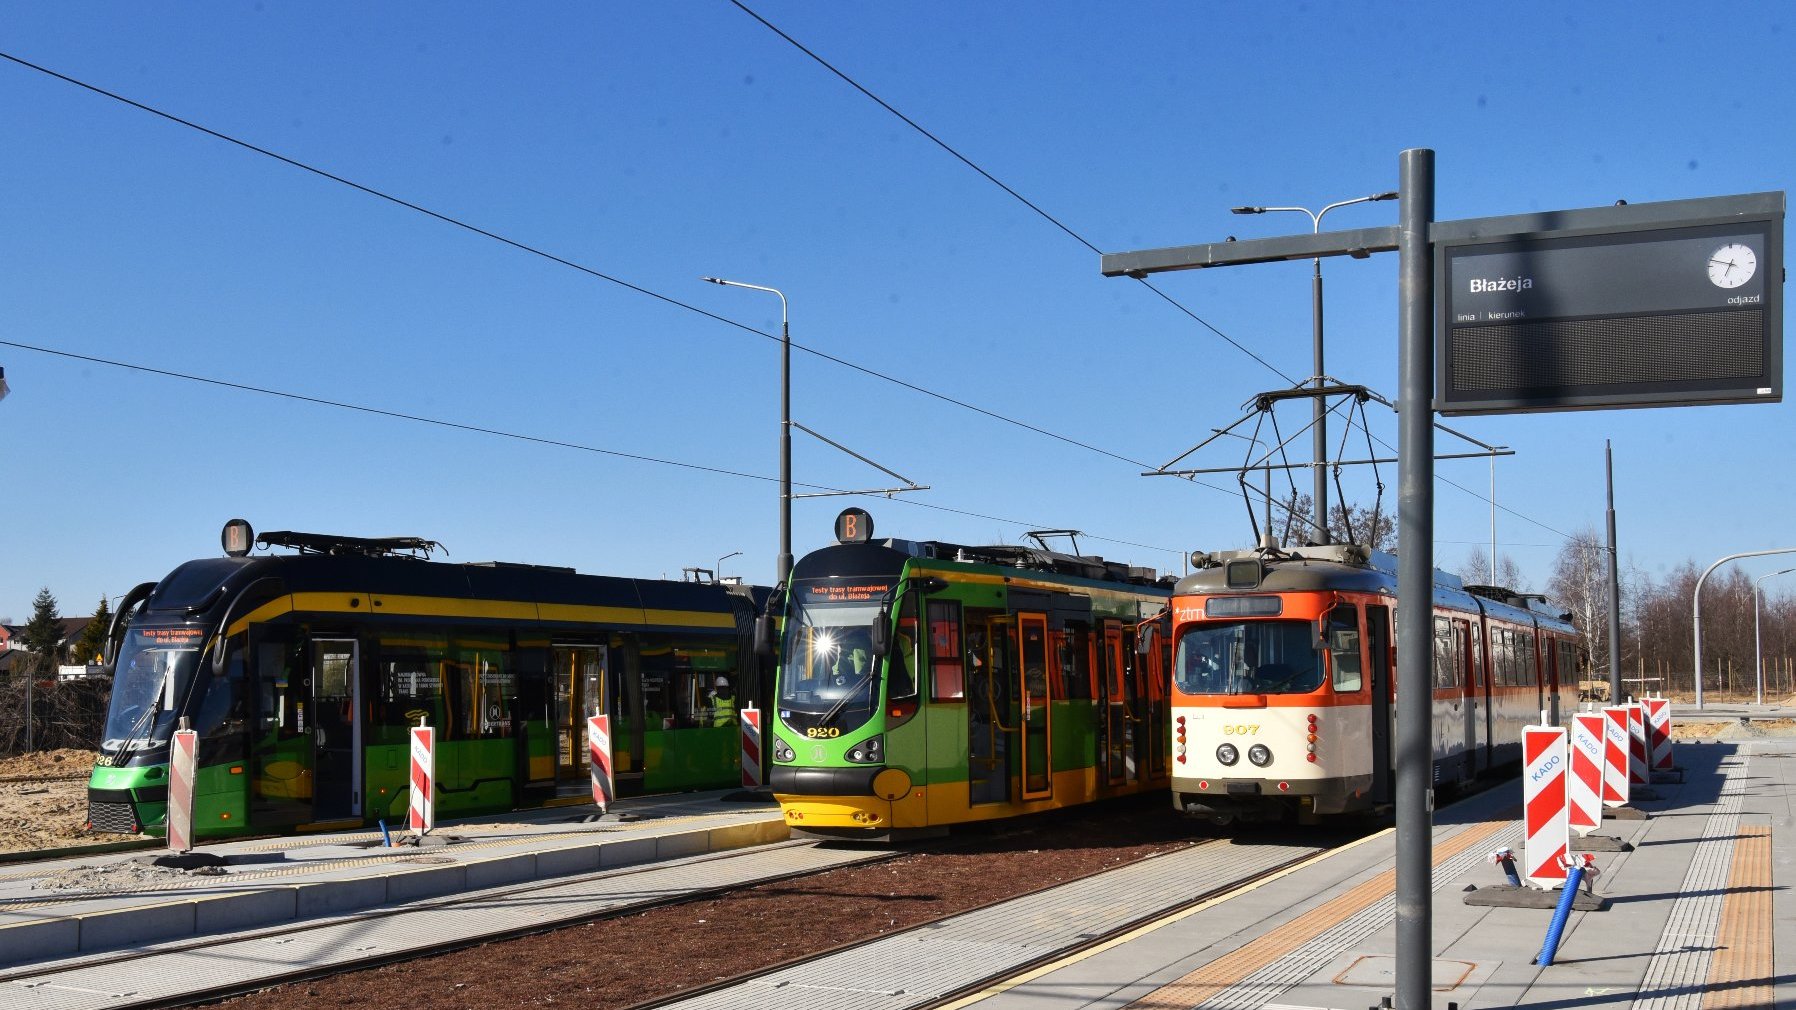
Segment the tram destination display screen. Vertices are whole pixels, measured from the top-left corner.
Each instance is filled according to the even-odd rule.
[[[1436,410],[1448,415],[1782,401],[1782,213],[1758,218],[1588,234],[1534,233],[1443,242],[1437,246]]]

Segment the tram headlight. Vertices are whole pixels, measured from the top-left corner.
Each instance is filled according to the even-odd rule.
[[[781,739],[775,736],[773,752],[774,761],[782,763],[789,763],[795,760],[795,752]]]
[[[854,763],[875,764],[880,763],[884,760],[883,741],[883,736],[876,735],[853,746],[847,753],[847,759]]]
[[[1272,753],[1264,744],[1256,744],[1249,748],[1247,756],[1250,762],[1259,767],[1267,767],[1272,761]]]
[[[1239,761],[1239,752],[1235,745],[1228,743],[1223,743],[1216,749],[1216,759],[1225,766],[1233,766]]]

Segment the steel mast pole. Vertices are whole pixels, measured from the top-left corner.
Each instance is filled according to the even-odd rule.
[[[1398,246],[1399,250],[1400,430],[1399,566],[1397,706],[1394,763],[1396,771],[1396,1010],[1432,1010],[1432,816],[1431,689],[1433,561],[1433,259],[1429,231],[1434,212],[1434,151],[1410,148],[1400,155]]]
[[[1611,704],[1620,704],[1622,683],[1618,562],[1618,550],[1613,485],[1612,449],[1610,440],[1605,440],[1605,456],[1607,499],[1606,523],[1607,529],[1607,559],[1609,594],[1609,628],[1610,650],[1609,678]]]

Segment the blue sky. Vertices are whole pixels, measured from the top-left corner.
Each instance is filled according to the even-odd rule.
[[[1101,277],[1097,256],[726,1],[639,5],[225,5],[11,4],[0,23],[1,50],[755,329],[778,334],[777,298],[699,283],[706,273],[784,289],[795,342],[1135,461],[1162,462],[1240,415],[1244,400],[1285,381],[1132,281]],[[1233,204],[1321,204],[1394,187],[1402,148],[1435,149],[1442,219],[1786,189],[1792,163],[1792,43],[1787,7],[1676,5],[869,4],[764,2],[756,11],[1102,250],[1117,251],[1302,231],[1302,216],[1231,217]],[[7,62],[2,65],[1,339],[481,427],[772,477],[778,473],[776,342],[475,235]],[[0,404],[7,492],[0,496],[0,615],[23,619],[40,585],[77,615],[186,559],[216,554],[220,525],[436,538],[460,561],[506,559],[647,577],[726,560],[724,572],[770,582],[777,552],[776,485],[301,403],[0,346],[12,395]],[[1089,550],[1167,570],[1189,549],[1243,546],[1250,536],[1239,495],[1136,475],[1142,467],[1039,435],[801,353],[794,360],[794,418],[933,489],[898,501],[827,498],[796,503],[796,551],[824,544],[835,512],[852,501],[874,512],[880,534],[964,542],[1014,541],[1034,525],[1084,529]],[[1602,527],[1604,438],[1614,439],[1623,560],[1648,571],[1796,542],[1788,521],[1796,407],[1787,404],[1459,419],[1453,426],[1518,452],[1498,464],[1499,545],[1540,588],[1565,534]],[[1308,263],[1165,275],[1162,290],[1290,376],[1310,373]],[[1396,396],[1396,258],[1326,262],[1329,374]],[[1486,462],[1443,463],[1437,494],[1437,563],[1451,569],[1491,536]],[[799,435],[795,479],[841,488],[887,486],[886,477]],[[1394,223],[1395,202],[1338,210],[1329,228]],[[1370,475],[1350,475],[1349,496],[1371,501]],[[1385,505],[1395,508],[1396,467],[1384,467]],[[1374,415],[1374,430],[1395,444],[1394,420]]]

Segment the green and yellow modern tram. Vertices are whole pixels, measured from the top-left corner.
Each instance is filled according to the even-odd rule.
[[[256,542],[296,552],[249,557],[249,526],[236,520],[225,528],[227,557],[190,561],[127,595],[112,630],[113,695],[89,792],[89,822],[98,831],[160,832],[165,811],[170,736],[184,719],[200,734],[194,822],[200,836],[328,828],[405,816],[408,799],[408,728],[424,721],[439,729],[438,816],[505,811],[587,794],[585,717],[601,710],[612,715],[618,787],[625,794],[737,785],[739,781],[738,706],[766,695],[750,637],[766,589],[580,575],[570,569],[514,564],[447,564],[428,561],[431,541],[269,533]]]
[[[769,781],[792,828],[819,834],[883,837],[938,831],[951,825],[1043,811],[1167,786],[1167,695],[1162,654],[1136,655],[1136,626],[1165,609],[1171,583],[1150,571],[1077,555],[1047,550],[1048,533],[1034,535],[1041,547],[961,545],[872,539],[872,517],[854,508],[837,517],[837,544],[809,553],[795,564],[784,603]]]

